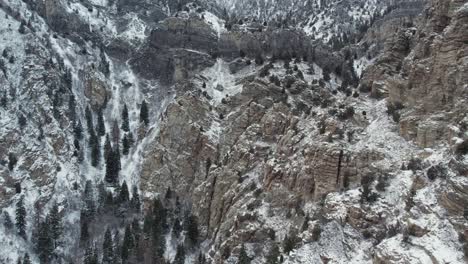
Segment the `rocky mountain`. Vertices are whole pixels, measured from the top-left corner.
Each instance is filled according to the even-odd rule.
[[[319,0],[233,0],[170,1],[166,0],[1,0],[0,5],[0,143],[0,263],[376,263],[465,263],[468,255],[468,110],[468,2],[464,0],[384,0]]]

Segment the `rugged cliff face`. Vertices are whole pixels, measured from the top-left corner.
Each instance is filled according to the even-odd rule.
[[[1,263],[14,263],[28,255],[32,263],[93,263],[94,254],[103,263],[339,263],[464,263],[467,244],[468,181],[466,100],[468,85],[468,5],[465,0],[401,1],[183,1],[113,1],[97,0],[75,1],[48,0],[44,1],[1,1],[0,19],[1,57],[0,64],[0,153]],[[54,233],[55,219],[59,215],[64,228],[53,240],[46,233]],[[25,226],[21,224],[21,202],[25,208]]]

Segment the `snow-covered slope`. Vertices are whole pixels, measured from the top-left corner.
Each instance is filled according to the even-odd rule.
[[[449,143],[437,138],[438,143],[425,148],[411,140],[415,133],[424,134],[424,143],[434,138],[426,127],[414,127],[412,100],[405,109],[386,97],[376,99],[374,91],[405,81],[394,77],[394,71],[410,71],[408,66],[393,69],[392,56],[384,57],[379,48],[395,35],[393,29],[410,23],[407,32],[416,32],[426,20],[453,23],[443,35],[463,26],[466,1],[435,0],[427,16],[415,18],[421,9],[422,1],[331,0],[209,0],[203,1],[99,0],[0,1],[0,222],[0,263],[15,263],[28,254],[32,263],[91,263],[90,254],[105,260],[107,230],[111,230],[116,263],[158,263],[163,260],[180,263],[238,263],[245,253],[251,263],[279,262],[284,263],[464,263],[463,248],[468,237],[462,215],[467,203],[466,157],[454,154],[466,137],[465,119],[448,112],[448,117],[461,123],[452,125]],[[52,243],[47,233],[52,233],[55,204],[64,229]],[[453,22],[445,21],[439,2],[456,5]],[[373,90],[370,95],[358,81],[363,75]],[[21,205],[24,201],[25,211],[24,236],[21,231]],[[400,49],[389,40],[385,52]],[[409,51],[405,60],[420,58]],[[467,44],[460,44],[460,58]],[[270,256],[276,247],[277,259]],[[186,261],[180,260],[182,247]],[[377,63],[386,69],[372,68]],[[424,38],[426,33],[412,34]]]

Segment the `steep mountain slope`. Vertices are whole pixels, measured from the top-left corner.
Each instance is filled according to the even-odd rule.
[[[468,237],[466,215],[468,206],[466,98],[468,42],[468,5],[465,0],[432,0],[420,15],[424,1],[308,1],[300,0],[278,1],[167,1],[101,0],[61,1],[6,0],[0,2],[0,88],[0,203],[1,213],[0,263],[15,263],[27,253],[32,263],[97,263],[155,263],[464,263]],[[64,228],[55,239],[50,234],[56,232],[54,218],[60,218]],[[26,219],[24,228],[20,220],[23,213]],[[25,213],[20,212],[24,201]]]

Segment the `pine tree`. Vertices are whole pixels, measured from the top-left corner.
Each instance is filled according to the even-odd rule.
[[[101,107],[98,113],[98,125],[97,129],[98,135],[102,137],[103,136],[106,134],[105,124],[104,122],[103,111]]]
[[[143,100],[140,109],[140,122],[142,122],[146,125],[150,124],[149,123],[149,119],[148,108],[147,104],[145,100]]]
[[[128,132],[129,132],[129,122],[128,109],[126,104],[124,104],[124,107],[122,113],[122,127],[121,127],[123,131]]]
[[[251,260],[247,254],[244,244],[242,244],[238,259],[238,264],[250,264],[251,262]]]
[[[122,151],[123,155],[127,155],[129,154],[130,146],[127,134],[125,134],[122,140],[122,146],[123,150]]]
[[[127,203],[129,200],[129,195],[128,186],[126,182],[127,181],[124,181],[120,189],[119,198],[119,202],[122,203]]]
[[[105,233],[104,238],[102,249],[102,264],[114,264],[114,244],[112,240],[112,237],[110,229],[108,228]]]
[[[22,21],[18,30],[19,33],[22,34],[26,34],[26,25],[24,21]]]
[[[144,215],[143,224],[143,233],[144,233],[146,237],[148,237],[152,235],[152,230],[153,220],[154,222],[151,212],[150,214],[149,212]]]
[[[198,244],[199,234],[198,225],[196,217],[194,215],[190,214],[191,215],[187,217],[185,221],[185,229],[187,233],[187,239],[191,246],[194,246]]]
[[[106,135],[104,147],[104,157],[106,162],[109,157],[109,156],[112,151],[112,146],[110,141],[109,136],[107,133]]]
[[[100,213],[104,212],[105,208],[106,201],[106,197],[107,193],[103,182],[101,181],[100,181],[97,188],[98,190],[98,204],[97,206]]]
[[[136,212],[139,212],[141,207],[141,203],[138,191],[137,186],[134,185],[132,189],[132,193],[131,206]]]
[[[92,113],[89,107],[90,106],[87,106],[85,111],[85,115],[87,126],[88,132],[90,136],[94,131],[93,118]]]
[[[204,255],[200,252],[198,258],[197,262],[195,263],[200,264],[204,264],[206,263],[206,259]]]
[[[173,227],[172,229],[172,233],[174,237],[174,238],[178,239],[182,230],[182,226],[181,226],[179,218],[176,218],[174,221]]]
[[[279,247],[275,244],[270,248],[269,252],[266,257],[266,264],[279,264],[279,254],[280,256]]]
[[[93,243],[93,253],[92,260],[91,264],[97,264],[101,263],[99,261],[99,255],[98,250],[95,243]]]
[[[78,120],[78,122],[74,127],[74,132],[73,130],[75,138],[75,139],[80,140],[81,140],[83,136],[82,133],[83,130],[82,125],[80,120]]]
[[[296,245],[298,238],[297,240],[297,236],[295,232],[290,232],[290,234],[285,236],[284,240],[283,241],[283,251],[286,253],[288,253],[294,249]]]
[[[132,222],[132,227],[133,233],[135,240],[134,238],[135,244],[135,248],[137,247],[139,240],[141,232],[141,229],[140,224],[138,218],[134,218]]]
[[[110,208],[112,209],[114,205],[114,198],[112,192],[107,192],[105,202],[105,208]]]
[[[128,143],[130,147],[130,148],[134,145],[135,141],[133,135],[132,131],[131,133],[130,131],[128,134]]]
[[[15,154],[10,152],[8,155],[8,168],[10,171],[14,171],[13,170],[16,165],[18,160]]]
[[[177,247],[176,254],[174,259],[173,264],[184,264],[185,262],[185,249],[183,245],[181,244],[180,243]]]
[[[25,253],[23,260],[23,264],[31,264],[30,258],[28,253]]]
[[[94,198],[94,193],[92,183],[89,179],[85,185],[85,189],[83,194],[84,208],[83,207],[84,217],[88,220],[92,220],[95,214],[96,210],[96,208]]]
[[[44,222],[39,223],[36,248],[39,256],[39,258],[41,263],[49,263],[52,257],[53,251],[54,250],[53,246],[53,242],[51,238],[51,231],[47,222],[48,221],[44,221]]]
[[[117,151],[117,147],[116,149],[111,151],[108,156],[106,162],[106,173],[105,178],[106,182],[115,184],[116,183],[117,183],[119,171],[119,167],[120,157],[118,152]]]
[[[119,144],[120,138],[120,129],[117,121],[115,120],[114,119],[112,130],[112,138],[113,144]]]
[[[24,196],[21,196],[20,200],[17,202],[16,207],[16,227],[19,235],[25,239],[26,241],[26,230],[25,232],[26,226],[26,210],[24,206]]]
[[[89,142],[90,147],[91,151],[91,164],[93,167],[97,167],[99,165],[100,159],[100,146],[99,139],[94,131],[94,129],[91,129],[91,132]]]
[[[11,219],[10,214],[6,211],[4,211],[3,216],[3,224],[6,230],[11,231],[13,230],[14,226],[14,225]]]
[[[165,251],[166,246],[165,241],[164,233],[167,227],[166,218],[166,211],[161,202],[157,197],[153,202],[152,215],[149,219],[150,223],[149,222],[149,227],[146,227],[150,232],[152,236],[151,244],[152,242],[153,261],[157,262],[161,260]]]
[[[116,229],[113,237],[114,247],[114,261],[115,263],[119,263],[121,249],[121,244],[120,233],[118,229]]]
[[[17,264],[22,264],[21,257],[18,257],[17,262]]]
[[[2,97],[0,99],[0,105],[4,108],[6,108],[8,102],[7,95],[7,94],[5,90],[2,94]],[[4,62],[1,60],[0,61],[0,68],[1,70],[2,66],[1,64]]]
[[[134,239],[130,225],[127,225],[125,229],[124,235],[121,252],[121,257],[123,261],[126,261],[129,257],[135,245],[134,240]]]
[[[302,231],[306,231],[308,229],[309,225],[310,218],[308,213],[305,218],[301,229]]]
[[[92,245],[90,244],[86,249],[83,261],[83,264],[93,264],[94,262],[94,251]]]
[[[314,241],[318,241],[320,238],[321,233],[321,229],[320,224],[316,223],[312,231],[312,240]]]
[[[58,210],[58,206],[57,203],[54,203],[49,214],[48,218],[48,222],[50,229],[50,236],[52,240],[53,244],[53,246],[55,249],[58,245],[58,241],[62,233],[62,220]]]
[[[80,225],[80,241],[81,245],[86,245],[88,240],[90,236],[89,234],[88,219],[87,220],[83,213],[84,212],[81,212]]]
[[[107,77],[109,77],[110,71],[110,65],[105,55],[104,49],[101,46],[100,53],[101,62],[100,64],[100,68],[103,74]]]
[[[69,98],[68,110],[69,112],[69,117],[72,122],[72,124],[75,124],[76,118],[76,105],[75,98],[73,94],[71,94]]]
[[[114,157],[116,165],[115,164],[117,172],[121,170],[121,159],[120,148],[119,144],[116,144],[114,147],[114,152],[115,156]]]

